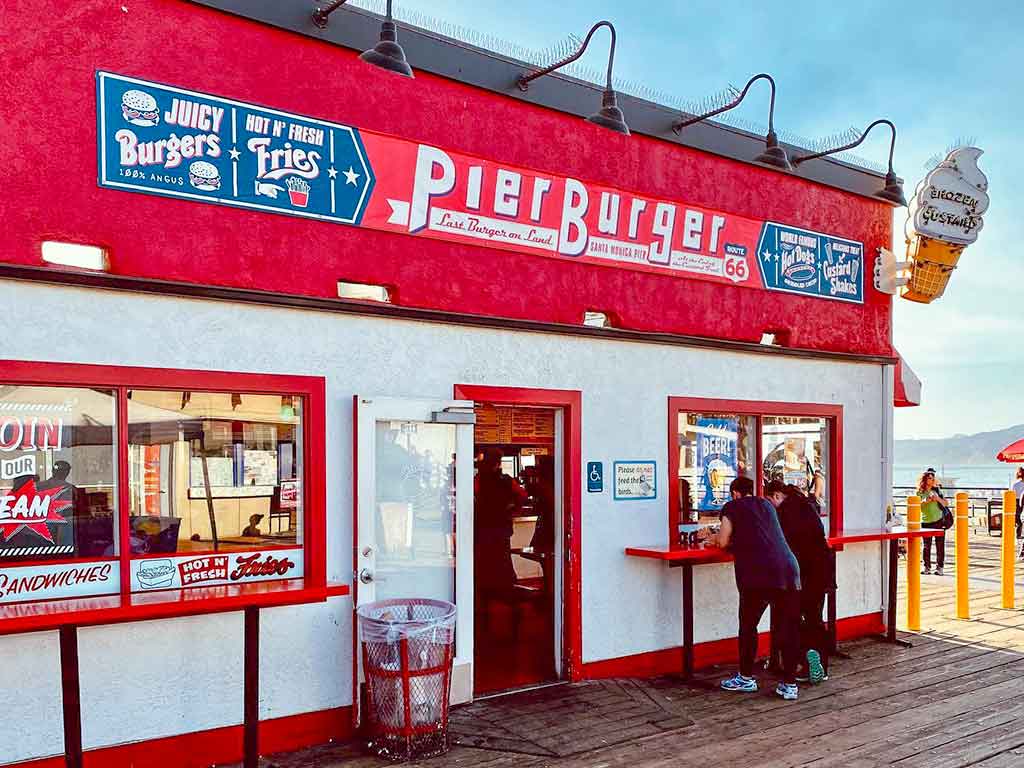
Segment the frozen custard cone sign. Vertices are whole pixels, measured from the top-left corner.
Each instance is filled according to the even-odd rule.
[[[921,303],[929,303],[942,295],[964,249],[975,242],[984,224],[983,217],[989,205],[988,180],[977,164],[983,150],[973,147],[962,147],[951,151],[941,163],[931,170],[918,186],[910,203],[905,230],[909,258],[912,262],[909,284],[900,291],[903,298]]]

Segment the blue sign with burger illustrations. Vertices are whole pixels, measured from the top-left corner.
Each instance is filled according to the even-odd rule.
[[[229,205],[358,225],[376,181],[359,133],[355,128],[105,72],[97,72],[99,186]]]
[[[864,247],[862,243],[767,221],[762,228],[757,251],[757,260],[765,286],[769,289],[860,303],[864,301]]]

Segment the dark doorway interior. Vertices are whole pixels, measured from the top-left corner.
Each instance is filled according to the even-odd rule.
[[[475,435],[476,475],[474,486],[474,655],[475,695],[479,695],[555,681],[558,677],[557,653],[562,652],[556,637],[557,581],[554,571],[560,561],[555,550],[563,541],[558,528],[559,508],[555,470],[555,410],[548,409],[478,404]]]

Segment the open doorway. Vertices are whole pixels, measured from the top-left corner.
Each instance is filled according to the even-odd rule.
[[[563,414],[561,408],[477,402],[474,436],[475,477],[474,494],[474,694],[480,695],[559,681],[564,673],[562,626],[562,577],[565,552],[564,521]]]

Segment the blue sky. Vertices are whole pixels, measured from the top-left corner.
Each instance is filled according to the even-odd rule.
[[[688,100],[715,93],[730,84],[741,86],[749,76],[765,70],[777,80],[776,128],[816,139],[887,116],[899,127],[895,166],[910,194],[926,170],[925,162],[960,137],[971,137],[986,152],[979,164],[989,178],[991,203],[979,241],[965,252],[944,297],[930,306],[896,300],[894,342],[924,381],[924,406],[896,411],[896,437],[934,437],[996,429],[1024,422],[1019,388],[1024,382],[1024,312],[1024,211],[1012,212],[1024,202],[1024,192],[1017,184],[1024,172],[1024,142],[1019,137],[1024,116],[1020,76],[1024,65],[1024,4],[1009,2],[965,4],[961,2],[897,3],[864,0],[850,4],[811,2],[656,1],[623,3],[604,0],[504,0],[401,0],[395,5],[535,49],[545,49],[574,33],[582,36],[593,22],[607,17],[618,29],[615,75]],[[878,127],[856,153],[877,163],[886,162],[888,133]],[[767,91],[752,92],[736,113],[764,124],[767,114]],[[607,56],[606,38],[595,39],[581,63],[602,70]],[[897,210],[893,222],[900,254],[906,208]]]

